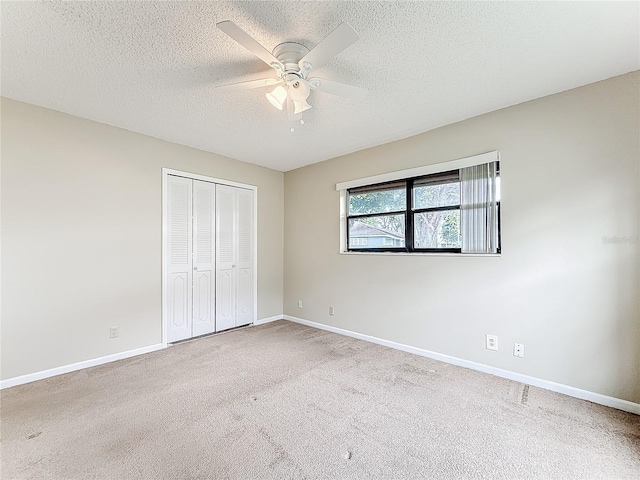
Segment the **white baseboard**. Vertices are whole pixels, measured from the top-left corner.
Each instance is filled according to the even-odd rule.
[[[0,390],[63,374],[127,358],[159,350],[169,345],[157,344],[149,346],[110,355],[76,363],[29,374],[0,381]],[[273,316],[257,320],[253,325],[260,325],[283,319],[283,314]]]
[[[288,315],[284,315],[284,319],[297,323],[343,335],[381,345],[455,365],[471,369],[545,389],[624,411],[640,415],[640,404],[617,398],[529,376],[490,366],[467,360],[379,338],[295,317]]]
[[[279,314],[274,316],[256,320],[253,324],[255,326],[264,324],[269,323],[275,321],[284,319],[284,315],[283,314]]]
[[[91,367],[100,365],[118,360],[156,351],[164,348],[162,344],[157,344],[105,356],[89,360],[79,362],[25,375],[11,378],[0,381],[0,389],[3,389],[36,381],[71,372]]]

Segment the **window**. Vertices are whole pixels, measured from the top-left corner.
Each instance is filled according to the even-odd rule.
[[[500,253],[500,201],[499,162],[493,162],[458,169],[383,183],[353,187],[346,190],[346,231],[348,250],[370,251],[474,253]]]
[[[441,251],[448,251],[457,253],[461,252],[460,211],[460,180],[458,171],[451,171],[441,174],[437,174],[408,181],[412,194],[411,212],[413,229],[413,244],[414,250]]]
[[[393,183],[350,189],[348,197],[348,239],[355,239],[365,236],[372,240],[365,245],[367,250],[377,250],[381,248],[403,249],[405,241],[406,201],[406,182],[395,182]],[[402,242],[397,246],[385,245],[385,238],[396,239]],[[362,245],[349,242],[350,247],[356,245],[358,249],[362,249]]]
[[[360,246],[364,246],[368,245],[368,239],[366,238],[353,238],[353,236],[350,240],[350,245],[353,247]]]

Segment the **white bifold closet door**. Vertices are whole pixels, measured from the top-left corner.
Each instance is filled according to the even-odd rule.
[[[167,339],[169,343],[252,323],[254,319],[254,194],[252,190],[170,175],[166,178],[168,189],[166,237],[168,250],[166,288]]]
[[[169,176],[167,188],[168,199],[167,204],[168,211],[167,216],[168,265],[167,272],[167,337],[170,342],[192,337],[192,275],[193,271],[192,248],[192,180],[180,177]]]
[[[216,331],[215,329],[215,184],[176,176],[168,176],[168,250],[169,254],[167,288],[167,334],[168,342],[173,342]]]
[[[208,182],[193,180],[193,314],[192,337],[214,332],[215,328],[215,191],[216,185]]]
[[[217,185],[216,194],[216,331],[223,330],[252,323],[253,319],[253,274],[253,252],[254,194],[252,190],[222,185]]]

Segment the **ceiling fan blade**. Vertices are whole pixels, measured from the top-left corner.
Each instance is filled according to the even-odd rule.
[[[310,78],[309,83],[311,89],[327,93],[349,99],[355,101],[361,101],[367,96],[368,91],[365,89],[351,85],[333,81],[319,78]]]
[[[236,83],[224,85],[216,86],[216,90],[228,92],[233,91],[238,91],[272,86],[284,83],[281,79],[273,78],[265,78],[261,79]]]
[[[347,23],[342,23],[336,28],[307,54],[299,61],[300,68],[308,71],[313,68],[317,68],[321,66],[352,44],[359,40],[359,36],[355,30]]]
[[[217,22],[217,27],[260,59],[268,65],[272,67],[277,66],[283,69],[282,65],[276,57],[274,56],[252,37],[232,21],[223,21],[218,23]]]

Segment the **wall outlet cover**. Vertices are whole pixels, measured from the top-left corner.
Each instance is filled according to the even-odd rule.
[[[498,337],[495,335],[488,335],[487,333],[486,338],[486,349],[491,350],[497,351],[498,349]]]

